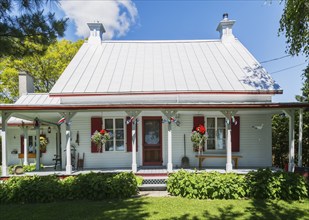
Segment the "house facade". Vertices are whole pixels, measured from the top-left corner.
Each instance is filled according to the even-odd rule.
[[[148,41],[102,41],[102,35],[105,31],[101,23],[89,23],[90,37],[82,46],[54,86],[48,94],[23,93],[17,102],[11,105],[0,105],[2,116],[2,175],[7,175],[7,166],[20,162],[27,164],[33,160],[46,164],[52,164],[55,155],[61,159],[61,166],[69,175],[76,165],[76,154],[85,155],[83,168],[88,169],[113,168],[131,168],[134,173],[141,167],[165,166],[170,173],[174,168],[183,167],[182,158],[188,157],[190,167],[224,167],[228,172],[237,167],[241,168],[272,167],[272,144],[271,119],[273,114],[284,113],[290,118],[290,144],[289,167],[291,172],[294,168],[294,116],[297,109],[301,114],[308,105],[303,103],[272,103],[272,96],[283,93],[280,87],[253,56],[232,33],[232,28],[235,22],[225,14],[217,29],[220,34],[220,39],[212,40]],[[192,129],[199,125],[205,125],[208,135],[202,154],[207,160],[200,160],[201,155],[194,149],[191,140]],[[112,133],[112,137],[101,148],[91,142],[91,134],[104,128]],[[48,140],[46,150],[40,150],[40,136]],[[30,146],[35,149],[31,155]],[[13,120],[20,121],[13,124]]]

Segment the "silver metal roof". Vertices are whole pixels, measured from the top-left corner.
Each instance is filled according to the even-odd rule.
[[[88,95],[105,94],[157,93],[182,92],[247,92],[257,91],[272,92],[280,92],[281,88],[243,45],[236,39],[228,43],[224,43],[220,40],[200,40],[178,41],[104,41],[100,44],[94,44],[84,43],[76,55],[63,73],[50,92],[51,95],[79,95],[84,94]]]
[[[56,97],[50,97],[49,94],[45,93],[44,94],[34,93],[28,93],[30,94],[25,94],[20,97],[15,103],[15,105],[55,105],[60,104],[60,98]]]

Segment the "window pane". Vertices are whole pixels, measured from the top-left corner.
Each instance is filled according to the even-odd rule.
[[[215,119],[213,118],[207,118],[207,128],[215,128]]]
[[[207,139],[207,149],[215,149],[215,140],[213,139]]]
[[[208,138],[215,138],[215,130],[213,129],[209,129],[207,130]]]
[[[120,128],[124,128],[124,126],[123,119],[116,119],[116,129]]]
[[[116,140],[120,139],[124,139],[124,130],[116,130]]]
[[[121,141],[116,141],[116,151],[124,151],[124,141],[123,140]]]
[[[225,149],[225,129],[218,129],[217,132],[217,149]]]
[[[105,129],[107,129],[111,131],[112,133],[113,131],[113,119],[105,119]]]
[[[114,141],[112,139],[110,140],[105,143],[105,151],[114,151],[113,145],[114,147]]]
[[[225,119],[223,118],[218,118],[217,120],[217,124],[218,128],[224,128],[225,126]]]

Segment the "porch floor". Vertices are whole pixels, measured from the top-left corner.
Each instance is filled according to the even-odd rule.
[[[131,168],[103,168],[101,169],[91,169],[77,170],[73,170],[71,175],[85,174],[88,173],[92,172],[97,173],[112,173],[127,172],[131,172]],[[45,167],[43,170],[24,173],[25,174],[17,175],[20,176],[38,175],[41,176],[50,175],[65,176],[69,176],[67,175],[65,170],[54,170],[53,167]],[[138,169],[139,170],[135,173],[138,175],[152,176],[161,175],[167,175],[168,173],[167,169],[165,167],[157,168],[145,168],[143,167]],[[215,171],[221,173],[226,173],[226,170],[223,168],[203,168],[199,170],[198,170],[195,168],[186,168],[186,169],[182,169],[190,172],[194,172],[197,170],[197,172],[203,172],[201,171],[211,172]],[[239,174],[246,174],[251,171],[255,171],[259,168],[241,168],[237,169],[233,169],[233,172]],[[172,172],[178,172],[176,171],[183,170],[180,168],[176,168],[172,170],[174,171]],[[276,168],[272,168],[275,172]],[[15,175],[8,175],[11,176],[17,176]]]

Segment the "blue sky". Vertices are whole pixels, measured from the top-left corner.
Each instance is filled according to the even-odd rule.
[[[209,1],[205,0],[193,1],[177,1],[151,0],[128,1],[84,0],[62,0],[61,5],[63,11],[58,11],[58,16],[66,16],[70,18],[69,26],[65,38],[73,41],[87,37],[88,33],[86,23],[90,21],[98,20],[103,23],[107,31],[105,37],[117,40],[149,40],[153,39],[157,40],[184,39],[219,39],[219,33],[215,30],[222,16],[226,11],[229,15],[229,19],[236,20],[233,31],[234,34],[260,62],[282,57],[286,55],[285,51],[286,47],[284,36],[278,37],[279,22],[284,6],[277,1],[252,0],[242,1],[231,0],[227,1]],[[290,102],[295,101],[295,95],[301,94],[302,81],[301,74],[306,65],[305,58],[301,57],[288,57],[262,64],[266,69],[280,85],[284,91],[284,95],[276,95],[273,100],[276,102]],[[281,70],[292,67],[297,65],[300,66],[283,71],[279,71]]]

